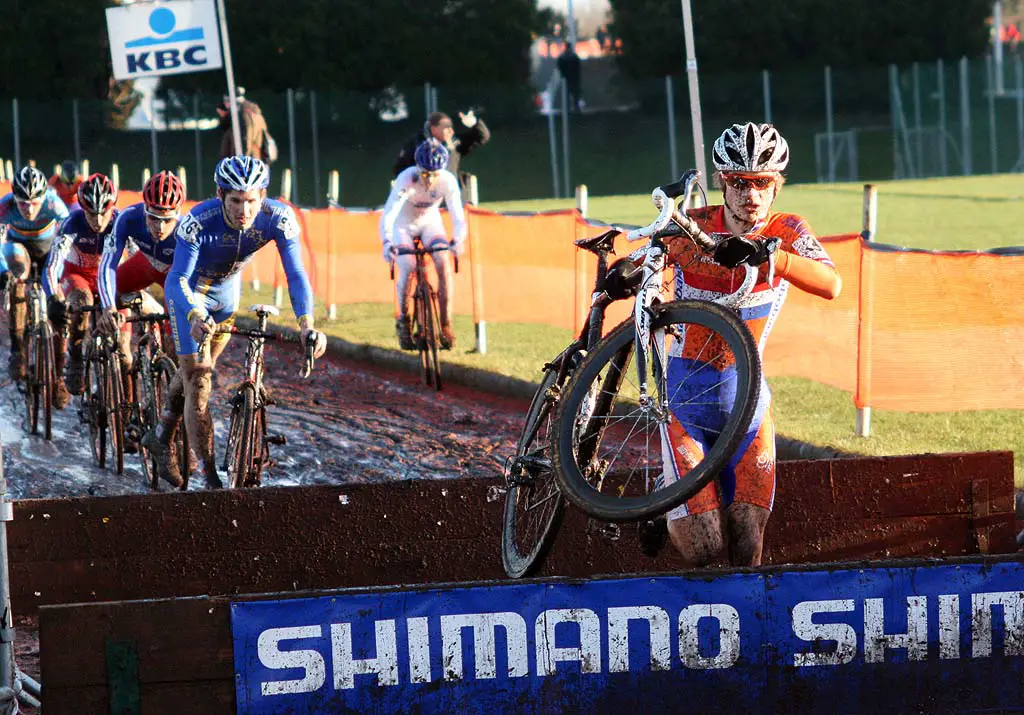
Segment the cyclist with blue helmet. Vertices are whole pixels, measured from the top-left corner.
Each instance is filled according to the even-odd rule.
[[[181,486],[181,476],[168,471],[167,447],[183,411],[190,442],[202,464],[208,488],[222,487],[216,467],[213,445],[213,426],[208,404],[215,362],[228,343],[229,333],[212,334],[217,326],[231,324],[240,298],[241,272],[263,245],[275,242],[286,275],[291,301],[304,341],[315,340],[314,357],[320,357],[326,350],[326,336],[314,330],[312,290],[301,258],[300,225],[290,205],[265,197],[271,173],[263,161],[245,155],[222,158],[214,171],[218,197],[199,203],[181,219],[176,230],[173,262],[165,283],[165,294],[180,369],[172,385],[166,409],[157,431],[146,434],[145,443],[156,454],[160,475],[173,486]]]
[[[454,233],[453,249],[459,257],[463,253],[467,230],[458,179],[446,168],[450,154],[443,144],[434,139],[428,139],[418,146],[415,153],[416,165],[403,170],[395,180],[381,217],[381,231],[384,261],[395,261],[399,269],[397,288],[399,297],[396,319],[396,330],[401,348],[407,350],[416,349],[411,334],[410,310],[413,290],[409,277],[416,267],[415,255],[396,255],[397,246],[411,248],[415,237],[419,236],[425,249],[448,242],[439,207],[443,200],[452,218]],[[431,253],[438,276],[441,330],[441,346],[449,350],[455,342],[450,320],[454,295],[451,265],[446,252]]]
[[[9,369],[12,380],[21,380],[24,376],[23,333],[27,310],[24,280],[30,275],[30,267],[34,266],[41,270],[46,262],[59,225],[70,215],[67,207],[52,188],[48,187],[45,175],[34,166],[25,165],[12,178],[12,192],[0,198],[0,241],[2,245],[0,252],[0,291],[12,283],[10,319],[9,323],[11,343]]]

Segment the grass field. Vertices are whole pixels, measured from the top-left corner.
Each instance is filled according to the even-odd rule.
[[[776,424],[780,433],[801,440],[870,455],[1008,449],[1015,451],[1017,485],[1024,488],[1024,442],[1019,425],[1024,424],[1024,412],[1004,410],[921,414],[874,410],[871,438],[857,438],[853,432],[855,413],[851,394],[801,378],[770,379],[774,395]],[[1024,243],[1016,228],[1024,222],[1024,183],[1016,174],[984,177],[879,183],[879,242],[933,249],[983,249]],[[469,353],[473,343],[473,326],[469,316],[457,316],[455,328],[460,343],[455,350],[444,355],[445,360],[535,381],[540,377],[539,367],[571,339],[568,331],[541,325],[488,324],[488,355]],[[862,184],[787,185],[776,206],[806,216],[819,235],[859,231],[861,224]],[[322,325],[327,332],[352,340],[397,349],[390,306],[375,304],[344,306],[339,319]],[[613,223],[646,223],[653,216],[647,196],[591,197],[589,215]],[[570,206],[568,202],[538,201],[485,204],[486,208],[498,210],[543,210]]]

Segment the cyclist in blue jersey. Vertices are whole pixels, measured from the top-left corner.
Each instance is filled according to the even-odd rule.
[[[97,275],[104,243],[117,217],[115,205],[117,193],[110,179],[105,175],[97,173],[80,182],[77,195],[78,205],[62,223],[50,252],[42,278],[42,287],[48,299],[48,316],[54,328],[54,348],[56,381],[53,398],[54,406],[61,410],[69,403],[71,394],[81,394],[84,384],[83,342],[89,321],[87,313],[77,314],[69,324],[67,307],[78,308],[94,305],[94,297],[98,292]],[[70,358],[66,383],[64,372],[70,334]]]
[[[0,251],[0,290],[12,286],[9,322],[11,345],[9,368],[12,379],[21,380],[24,376],[23,334],[27,308],[23,281],[28,277],[32,266],[40,270],[45,263],[58,226],[68,215],[68,209],[53,189],[48,187],[45,175],[35,167],[25,166],[16,173],[12,182],[12,192],[0,198],[0,240],[2,244]]]
[[[248,156],[232,156],[221,160],[214,171],[218,197],[196,205],[178,224],[173,263],[165,284],[166,301],[179,360],[179,375],[184,393],[184,418],[189,440],[203,466],[207,488],[222,487],[214,456],[212,423],[208,403],[212,385],[212,370],[230,335],[225,333],[213,334],[216,327],[231,324],[239,303],[242,269],[262,246],[275,242],[288,282],[290,299],[299,324],[303,344],[314,340],[314,357],[322,356],[326,348],[326,336],[314,330],[312,289],[302,263],[299,225],[292,209],[282,202],[265,198],[271,174],[263,161]],[[145,442],[157,456],[160,475],[176,487],[182,484],[167,470],[167,448],[179,415],[174,415],[174,389],[172,385],[169,408],[155,433],[148,433]]]

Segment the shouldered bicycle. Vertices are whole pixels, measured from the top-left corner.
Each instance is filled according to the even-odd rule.
[[[506,496],[503,535],[503,561],[508,575],[518,578],[537,566],[551,545],[564,509],[563,496],[590,516],[607,522],[636,521],[662,514],[689,498],[713,478],[735,452],[753,416],[762,374],[755,340],[734,309],[750,294],[757,279],[757,270],[747,265],[740,287],[721,304],[700,300],[662,302],[662,279],[666,264],[666,237],[690,239],[706,254],[713,253],[719,242],[702,231],[692,217],[678,211],[677,198],[685,204],[697,187],[697,172],[691,170],[677,182],[655,188],[651,197],[660,214],[650,225],[626,232],[628,241],[648,239],[646,246],[630,255],[643,266],[637,286],[633,314],[602,338],[605,308],[611,301],[602,285],[616,229],[576,244],[598,254],[598,270],[590,316],[579,337],[548,365],[531,405],[515,455],[505,464]],[[688,399],[711,401],[714,386],[697,395],[680,388],[688,378],[676,376],[672,392],[667,377],[670,358],[684,356],[698,373],[703,365],[728,365],[737,377],[727,419],[710,447],[680,479],[668,482],[663,477],[668,431],[682,426],[674,415]],[[698,345],[687,344],[687,333],[705,337]]]

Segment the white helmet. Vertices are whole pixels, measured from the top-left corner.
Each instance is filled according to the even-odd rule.
[[[788,143],[773,125],[748,122],[744,124],[732,124],[716,141],[713,148],[713,160],[716,170],[724,172],[783,172],[789,161]]]
[[[270,171],[266,164],[259,159],[247,156],[230,156],[221,160],[217,165],[215,171],[215,182],[220,189],[229,190],[247,191],[255,189],[264,189],[269,186],[270,178]]]
[[[26,201],[35,200],[45,195],[48,186],[46,176],[38,169],[27,164],[17,172],[13,178],[12,187],[15,198]]]

